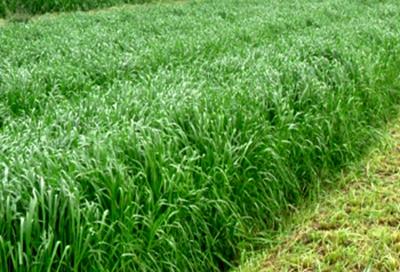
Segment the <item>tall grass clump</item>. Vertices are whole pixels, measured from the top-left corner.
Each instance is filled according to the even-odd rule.
[[[0,271],[225,271],[235,264],[242,250],[262,244],[268,232],[278,227],[285,213],[314,191],[323,179],[332,177],[349,162],[357,159],[378,139],[379,129],[395,112],[395,105],[399,103],[400,41],[398,16],[400,5],[397,1],[303,1],[226,0],[193,2],[174,6],[144,6],[130,11],[118,10],[89,15],[80,13],[60,16],[52,19],[41,18],[30,23],[9,25],[0,30]]]

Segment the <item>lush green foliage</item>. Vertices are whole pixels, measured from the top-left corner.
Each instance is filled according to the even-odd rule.
[[[32,14],[36,14],[55,11],[87,10],[91,9],[96,8],[106,7],[119,4],[126,3],[136,4],[149,2],[152,0],[0,0],[0,17],[19,12]]]
[[[400,118],[396,119],[388,123],[387,137],[383,137],[382,142],[361,160],[354,164],[336,181],[342,185],[325,190],[319,194],[319,198],[297,210],[285,224],[285,231],[280,233],[275,237],[273,246],[247,260],[236,272],[246,272],[306,271],[400,271],[400,140]]]
[[[296,204],[319,183],[320,178],[333,174],[350,160],[357,159],[376,138],[376,129],[392,115],[394,106],[399,100],[400,40],[398,19],[400,6],[397,1],[305,0],[301,1],[223,0],[164,6],[149,6],[86,15],[81,13],[60,16],[54,19],[40,19],[27,24],[14,24],[0,29],[0,270],[27,271],[61,270],[88,271],[208,271],[228,268],[244,247],[261,244],[266,232],[275,227],[291,204]]]

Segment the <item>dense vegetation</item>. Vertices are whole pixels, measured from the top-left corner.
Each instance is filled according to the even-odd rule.
[[[336,181],[342,184],[333,188],[324,188],[317,199],[299,209],[285,222],[284,231],[277,233],[273,241],[273,246],[268,247],[250,258],[246,258],[246,262],[238,268],[237,272],[313,271],[400,271],[400,121],[396,118],[387,124],[388,128],[383,131],[385,136],[364,158],[353,165]]]
[[[376,140],[378,128],[391,117],[399,100],[400,43],[399,4],[396,0],[379,1],[317,0],[290,1],[240,0],[221,0],[162,6],[147,6],[89,14],[77,13],[50,19],[42,18],[26,24],[11,24],[0,30],[0,270],[25,271],[134,271],[207,271],[229,268],[245,247],[262,244],[266,232],[276,227],[285,212],[317,187],[321,179],[333,175],[348,162],[357,159]]]
[[[38,14],[47,12],[62,11],[83,10],[87,10],[97,8],[106,7],[114,5],[126,3],[135,4],[150,2],[152,0],[0,0],[0,17],[2,17],[16,13]]]

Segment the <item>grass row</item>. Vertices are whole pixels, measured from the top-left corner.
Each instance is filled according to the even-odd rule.
[[[40,14],[48,12],[62,11],[85,10],[107,7],[115,5],[127,3],[128,4],[140,4],[149,2],[152,0],[28,0],[30,1],[22,0],[0,0],[0,17],[12,16],[14,13],[21,14]]]
[[[328,192],[324,192],[319,202],[297,212],[286,226],[287,232],[278,234],[275,245],[254,258],[240,268],[241,272],[260,271],[385,271],[400,271],[400,265],[400,152],[400,133],[399,118],[391,124],[390,135],[383,144],[376,148],[358,165],[353,166],[350,172],[341,177],[340,181],[344,186]]]
[[[173,6],[144,6],[91,14],[65,14],[53,19],[43,18],[27,24],[11,24],[0,29],[0,260],[0,270],[27,271],[201,271],[226,270],[234,265],[242,250],[263,245],[269,231],[277,227],[290,206],[300,202],[318,186],[321,179],[333,175],[348,162],[359,158],[377,138],[377,129],[392,116],[399,101],[400,27],[398,20],[400,6],[395,0],[354,2],[346,0],[316,1],[225,0],[194,2]]]

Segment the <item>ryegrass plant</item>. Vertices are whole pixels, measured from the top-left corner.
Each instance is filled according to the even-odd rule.
[[[26,24],[12,24],[0,29],[0,270],[25,271],[190,271],[226,270],[234,264],[242,249],[261,245],[268,231],[278,226],[283,214],[315,189],[323,178],[334,174],[348,162],[357,159],[377,138],[377,129],[391,117],[399,100],[400,40],[398,18],[400,7],[397,1],[313,1],[224,0],[195,2],[180,5],[135,7],[93,14],[74,13],[61,15],[56,18],[42,18]]]

